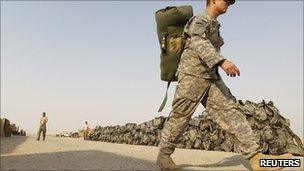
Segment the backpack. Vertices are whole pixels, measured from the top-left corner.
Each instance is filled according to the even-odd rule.
[[[184,42],[183,33],[184,27],[187,23],[189,19],[193,16],[193,9],[189,4],[188,5],[178,7],[174,6],[170,6],[163,9],[158,10],[155,14],[156,21],[157,27],[157,31],[158,39],[161,51],[160,58],[160,68],[161,72],[160,76],[162,81],[167,81],[167,88],[165,97],[158,111],[161,112],[164,107],[167,100],[167,92],[171,82],[177,81],[176,73],[180,58],[183,51],[185,43]]]

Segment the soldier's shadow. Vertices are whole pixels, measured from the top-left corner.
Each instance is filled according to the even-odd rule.
[[[231,157],[225,158],[221,161],[216,163],[209,164],[197,165],[181,164],[180,166],[181,168],[186,167],[201,167],[205,168],[224,167],[235,166],[242,165],[249,170],[251,170],[251,167],[249,161],[245,159],[242,155],[236,155]]]

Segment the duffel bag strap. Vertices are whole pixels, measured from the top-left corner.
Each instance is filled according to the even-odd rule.
[[[167,87],[166,91],[165,96],[160,107],[159,106],[158,112],[161,112],[165,106],[165,105],[167,101],[167,95],[168,89],[170,85],[171,81],[168,81],[167,83]]]

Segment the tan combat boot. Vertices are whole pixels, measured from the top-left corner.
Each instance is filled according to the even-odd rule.
[[[281,167],[260,167],[260,159],[289,159],[293,158],[293,155],[288,153],[287,154],[279,155],[268,155],[260,153],[257,153],[257,154],[253,156],[250,160],[250,164],[253,171],[265,171],[276,170],[280,170],[283,168]]]
[[[178,165],[175,164],[170,156],[170,155],[165,154],[161,152],[159,152],[159,155],[158,153],[156,164],[163,170],[175,170],[179,168]]]

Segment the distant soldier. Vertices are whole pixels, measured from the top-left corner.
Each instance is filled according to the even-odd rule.
[[[170,155],[174,152],[176,144],[183,133],[198,105],[202,104],[213,119],[221,128],[234,137],[235,142],[238,142],[241,152],[246,158],[250,160],[251,167],[255,170],[259,170],[259,159],[264,158],[286,158],[289,156],[271,156],[263,155],[259,146],[259,139],[254,134],[249,123],[246,119],[245,115],[238,109],[236,98],[232,95],[230,91],[219,74],[218,68],[221,68],[228,76],[233,77],[240,75],[240,71],[236,65],[227,59],[220,53],[220,49],[224,42],[220,34],[220,24],[217,20],[218,16],[225,13],[230,5],[234,4],[235,0],[207,0],[207,6],[205,11],[198,15],[190,19],[184,29],[184,35],[186,43],[185,48],[181,57],[177,72],[178,76],[178,81],[172,106],[172,111],[162,131],[159,147],[159,152],[156,163],[163,169],[175,169],[180,168],[173,161]]]
[[[41,132],[43,136],[43,141],[45,140],[46,136],[46,129],[47,131],[46,126],[47,121],[48,123],[48,118],[46,117],[46,113],[44,112],[43,111],[42,116],[40,119],[40,123],[37,137],[38,142],[40,140],[40,136]]]
[[[87,121],[85,121],[85,124],[83,128],[83,134],[84,140],[87,140],[88,139],[89,131],[90,129]]]

